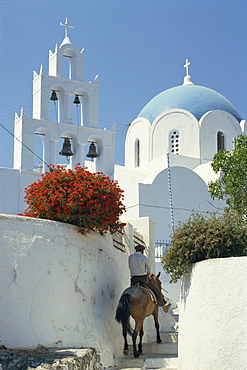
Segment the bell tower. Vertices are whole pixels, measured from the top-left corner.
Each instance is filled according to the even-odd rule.
[[[113,173],[114,161],[115,127],[111,131],[98,129],[98,76],[95,77],[93,82],[84,82],[83,77],[84,49],[80,50],[72,44],[68,34],[72,27],[66,17],[65,23],[60,23],[65,29],[65,36],[60,46],[56,45],[54,52],[49,51],[49,71],[47,75],[42,64],[39,73],[34,72],[33,79],[33,111],[32,118],[26,118],[23,110],[20,116],[16,115],[15,124],[15,135],[20,141],[15,140],[14,153],[14,168],[33,172],[33,162],[31,153],[27,148],[34,152],[34,135],[40,135],[43,149],[43,172],[47,169],[47,165],[54,164],[59,164],[59,153],[63,155],[63,150],[59,151],[58,144],[62,138],[71,144],[70,165],[71,169],[78,162],[84,167],[89,143],[93,141],[98,154],[91,159],[95,162],[89,163],[91,170],[103,172],[110,177]],[[56,112],[54,118],[54,107]],[[76,114],[73,113],[76,108]]]

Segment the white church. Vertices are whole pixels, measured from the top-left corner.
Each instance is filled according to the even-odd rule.
[[[124,201],[127,211],[122,217],[123,222],[149,218],[153,225],[152,243],[159,241],[168,241],[178,221],[184,221],[194,212],[205,214],[216,211],[221,212],[224,206],[223,202],[211,200],[207,188],[207,183],[217,177],[209,165],[214,155],[220,149],[232,150],[235,137],[241,134],[247,134],[246,122],[228,100],[219,93],[207,87],[194,84],[189,72],[189,60],[185,64],[185,75],[181,85],[171,88],[160,93],[147,103],[129,126],[125,142],[125,166],[114,165],[115,137],[115,126],[112,130],[98,129],[98,76],[91,82],[84,82],[83,74],[84,48],[80,51],[70,40],[68,32],[71,27],[67,19],[61,25],[65,27],[65,36],[60,46],[56,45],[55,50],[49,52],[49,67],[47,75],[42,65],[39,73],[33,72],[33,110],[32,117],[27,117],[23,109],[20,114],[15,114],[14,129],[14,161],[13,168],[0,168],[1,189],[0,196],[0,214],[15,215],[24,211],[26,205],[23,199],[25,187],[40,178],[41,173],[46,172],[50,164],[56,165],[61,163],[59,153],[70,158],[67,167],[72,168],[77,162],[93,171],[100,171],[117,180],[124,191]],[[34,166],[37,137],[42,146],[42,165],[38,169]],[[54,119],[54,105],[57,111]]]

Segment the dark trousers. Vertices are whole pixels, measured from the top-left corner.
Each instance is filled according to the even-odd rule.
[[[163,295],[156,284],[147,276],[149,275],[144,275],[140,276],[132,276],[131,279],[131,286],[136,285],[134,284],[140,283],[147,286],[148,287],[153,291],[156,297],[158,305],[161,306],[165,305],[166,303],[166,302]]]

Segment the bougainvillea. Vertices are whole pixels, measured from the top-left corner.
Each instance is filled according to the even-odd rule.
[[[121,223],[119,219],[120,215],[125,211],[125,207],[122,202],[123,196],[123,190],[120,189],[118,183],[102,173],[91,173],[85,168],[77,165],[74,170],[64,168],[60,166],[50,166],[50,171],[41,175],[41,179],[25,188],[26,194],[24,198],[28,206],[22,215],[39,218],[54,220],[72,224],[80,227],[79,232],[84,234],[92,230],[99,232],[102,235],[108,233],[121,232],[125,224]]]

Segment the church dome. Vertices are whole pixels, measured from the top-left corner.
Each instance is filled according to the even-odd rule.
[[[233,116],[240,122],[242,118],[229,100],[219,93],[209,88],[193,84],[190,82],[183,85],[171,88],[162,92],[153,98],[141,111],[137,117],[147,118],[152,123],[157,116],[167,109],[183,109],[188,111],[194,115],[198,120],[206,113],[212,110],[221,110],[229,113]]]

